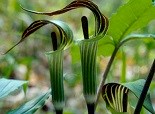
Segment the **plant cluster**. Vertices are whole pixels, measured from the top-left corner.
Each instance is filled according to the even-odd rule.
[[[155,15],[149,15],[153,12],[155,12],[155,7],[151,0],[130,0],[118,10],[116,14],[113,14],[109,21],[105,14],[104,16],[96,4],[91,1],[87,0],[74,0],[70,4],[59,10],[51,12],[40,12],[29,10],[21,6],[25,11],[36,14],[42,15],[53,16],[63,14],[72,10],[79,8],[87,8],[91,10],[94,15],[95,21],[95,27],[94,34],[90,36],[89,31],[89,21],[86,16],[82,16],[81,19],[83,34],[84,39],[76,40],[74,38],[73,33],[69,26],[64,22],[57,20],[37,20],[32,23],[29,27],[25,29],[23,33],[20,41],[7,51],[3,54],[6,54],[19,44],[28,38],[28,36],[35,32],[39,29],[49,24],[52,28],[50,33],[51,39],[52,50],[46,53],[48,60],[50,75],[50,79],[51,89],[46,93],[24,104],[18,108],[8,112],[8,114],[31,114],[35,112],[44,105],[45,101],[52,95],[52,102],[55,109],[56,114],[62,114],[65,107],[65,99],[63,77],[63,57],[65,49],[67,49],[72,45],[78,44],[79,50],[80,50],[79,54],[81,58],[82,76],[83,94],[87,105],[88,113],[90,114],[94,114],[96,110],[99,100],[101,93],[106,105],[108,110],[113,114],[139,114],[143,105],[151,113],[155,114],[150,97],[148,90],[153,78],[155,70],[155,59],[146,80],[140,79],[133,82],[123,83],[109,83],[105,84],[107,77],[113,62],[119,49],[127,42],[131,40],[140,39],[153,39],[153,43],[155,36],[152,34],[138,34],[133,33],[138,29],[146,26],[149,22],[155,18]],[[110,58],[105,71],[98,86],[97,79],[97,51],[103,50],[108,48],[109,52]],[[16,86],[20,87],[27,82],[25,81],[21,81],[15,86],[12,84],[10,85],[16,88],[10,89],[9,81],[13,82],[10,80],[1,79],[2,82],[6,81],[5,83],[9,88],[5,88],[5,91],[7,91],[7,95],[0,97],[2,98],[6,96],[17,88]],[[137,107],[132,107],[128,100],[129,92],[133,93],[138,99]],[[126,11],[130,12],[130,15],[126,13]],[[136,5],[139,4],[139,6]]]

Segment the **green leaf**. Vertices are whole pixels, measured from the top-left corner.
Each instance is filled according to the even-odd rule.
[[[151,0],[129,0],[129,2],[118,9],[117,13],[112,15],[112,17],[110,19],[110,25],[108,31],[108,35],[110,35],[113,39],[115,42],[119,42],[121,40],[126,36],[140,28],[145,27],[151,20],[155,19],[155,9],[154,5],[153,5]]]
[[[117,112],[127,112],[128,102],[128,93],[129,89],[126,87],[120,84],[114,83],[107,83],[109,84],[105,84],[102,88],[102,96],[105,101],[107,105],[107,107],[109,107]]]
[[[99,40],[99,45],[98,54],[100,55],[107,56],[111,55],[114,50],[115,46],[113,45],[115,45],[111,37],[110,37],[106,35],[105,37]],[[154,41],[155,43],[155,35],[153,34],[146,34],[148,33],[144,34],[146,33],[142,34],[137,34],[134,33],[127,35],[119,44],[118,46],[120,47],[126,43],[127,42],[132,40],[136,40],[136,39],[138,40],[149,39]]]
[[[50,89],[48,92],[39,96],[35,98],[30,101],[29,101],[18,108],[8,112],[8,114],[33,114],[40,108],[44,105],[45,101],[49,98],[51,91]]]
[[[71,57],[72,63],[73,64],[79,63],[80,59],[80,54],[78,53],[80,53],[78,45],[73,44],[75,45],[71,46],[70,51],[71,49],[70,53],[72,58]]]
[[[17,80],[6,79],[2,78],[1,80],[0,78],[0,100],[8,96],[9,95],[13,92],[14,92],[22,87],[23,87],[24,84],[27,84],[27,81],[23,81]]]
[[[154,19],[155,19],[155,7],[152,2],[151,0],[129,0],[129,2],[128,2],[119,8],[116,13],[115,13],[110,17],[108,31],[107,30],[107,35],[104,39],[108,41],[104,41],[100,42],[102,55],[107,56],[111,55],[114,49],[113,46],[114,48],[117,44],[118,46],[120,42],[127,37],[132,33],[139,29],[140,29],[148,25],[148,23]],[[109,43],[110,41],[110,45]]]
[[[111,37],[106,35],[106,36],[103,37],[103,38],[99,40],[98,45],[99,49],[98,47],[98,55],[108,56],[111,55],[115,47]]]
[[[139,79],[139,80],[132,82],[122,84],[127,87],[129,89],[130,89],[131,92],[138,98],[139,98],[145,83],[145,80],[143,79]],[[152,113],[155,113],[154,109],[153,108],[152,103],[150,98],[150,94],[148,93],[146,97],[143,105],[146,109]]]

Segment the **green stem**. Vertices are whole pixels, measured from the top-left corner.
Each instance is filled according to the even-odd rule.
[[[137,39],[134,37],[134,38],[126,39],[122,41],[117,45],[115,43],[115,48],[109,61],[105,71],[103,75],[103,77],[101,81],[100,82],[99,87],[97,93],[97,98],[95,104],[95,109],[96,109],[99,99],[102,89],[102,88],[104,84],[106,79],[111,67],[115,57],[120,47],[125,43],[131,40]]]
[[[140,114],[140,112],[141,110],[145,99],[149,88],[153,78],[155,71],[155,58],[153,62],[153,63],[148,76],[147,78],[144,86],[141,94],[136,107],[134,113],[135,114]]]
[[[56,110],[56,114],[63,114],[63,110]]]
[[[88,114],[94,114],[95,112],[95,104],[94,103],[92,104],[87,104]]]
[[[97,93],[97,98],[95,104],[95,109],[96,109],[99,99],[102,89],[102,87],[104,84],[108,74],[110,70],[112,64],[117,53],[117,52],[122,45],[131,40],[133,40],[137,39],[137,37],[133,37],[131,38],[127,38],[121,41],[121,43],[120,41],[118,45],[114,44],[115,46],[115,48],[109,61],[105,71],[103,75],[103,77],[99,85],[99,87]],[[146,37],[151,37],[151,35],[147,35]]]
[[[109,61],[105,71],[103,75],[103,77],[99,85],[99,88],[97,92],[97,98],[95,104],[95,109],[96,109],[98,101],[99,101],[99,98],[102,90],[102,86],[103,86],[107,77],[111,67],[115,57],[119,48],[115,48]],[[119,47],[119,46],[118,45],[118,47]]]

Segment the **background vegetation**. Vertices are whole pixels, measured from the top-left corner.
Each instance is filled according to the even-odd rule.
[[[47,91],[50,86],[48,65],[46,57],[44,53],[50,50],[51,46],[48,39],[46,35],[46,30],[40,30],[35,34],[30,36],[30,40],[24,42],[18,46],[6,55],[0,57],[0,76],[6,78],[25,80],[29,80],[29,87],[26,94],[26,100],[25,97],[24,92],[19,92],[13,93],[13,95],[3,101],[0,101],[0,114],[5,114],[5,112],[16,107],[24,102],[38,95]],[[78,9],[64,15],[59,16],[51,17],[36,15],[29,13],[24,11],[20,8],[20,3],[26,8],[39,11],[53,11],[59,9],[63,7],[73,0],[39,0],[35,1],[29,0],[23,0],[20,2],[17,0],[0,0],[0,52],[3,52],[15,44],[19,40],[24,29],[30,25],[34,21],[38,19],[58,19],[67,22],[72,29],[74,34],[74,38],[83,38],[82,30],[81,26],[80,17],[85,14],[89,20],[89,28],[90,34],[94,32],[94,19],[92,13],[87,9]],[[124,46],[119,51],[113,65],[108,77],[107,82],[126,82],[135,80],[141,78],[146,78],[149,71],[150,66],[155,55],[155,43],[148,40],[135,40],[129,42]],[[67,49],[65,56],[65,61],[64,66],[66,74],[64,75],[65,83],[66,105],[65,114],[80,114],[86,111],[86,106],[82,94],[81,75],[80,58],[78,54],[78,47],[72,45],[71,49],[73,53],[74,52],[72,57]],[[127,0],[93,0],[107,17],[110,18],[111,14],[116,12],[118,7],[127,2]],[[98,76],[101,77],[104,71],[106,66],[109,59],[105,52],[109,50],[104,50],[105,56],[102,55],[98,56]],[[150,33],[154,34],[155,30],[155,21],[151,21],[148,26],[138,31],[144,33]],[[51,102],[47,102],[45,107],[36,113],[38,114],[48,113],[45,111],[50,111],[54,109],[50,107],[52,106]],[[151,93],[151,98],[154,103],[155,101],[155,81],[153,81],[150,89]],[[99,106],[96,112],[100,114],[101,112],[105,111],[105,104],[102,102]]]

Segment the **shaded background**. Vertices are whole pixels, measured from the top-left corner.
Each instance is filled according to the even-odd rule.
[[[46,29],[40,29],[32,35],[27,40],[16,47],[10,52],[5,55],[0,55],[0,77],[23,80],[29,80],[29,87],[26,94],[26,99],[24,93],[25,92],[16,92],[11,96],[3,101],[0,101],[0,114],[4,114],[9,110],[15,108],[24,102],[48,90],[50,86],[49,77],[49,73],[47,59],[44,53],[52,49],[50,41],[48,37]],[[26,8],[33,10],[44,12],[54,11],[55,10],[60,9],[68,4],[73,0],[21,0],[20,2],[17,0],[0,0],[0,52],[4,52],[20,40],[22,33],[33,21],[41,19],[56,19],[61,20],[67,23],[73,31],[75,39],[83,38],[82,30],[81,26],[80,17],[84,15],[88,16],[89,22],[89,31],[90,35],[94,33],[94,18],[92,13],[87,9],[83,8],[77,9],[65,14],[58,16],[51,17],[33,14],[26,12],[21,9],[19,4],[21,4]],[[135,40],[129,42],[120,49],[114,62],[108,77],[107,82],[126,82],[135,80],[141,78],[146,78],[149,71],[150,66],[155,55],[155,43],[149,40]],[[82,94],[81,75],[81,69],[79,53],[78,46],[73,45],[70,49],[66,50],[64,58],[64,78],[66,99],[66,103],[65,114],[81,114],[86,113],[86,105]],[[103,14],[110,18],[112,14],[116,12],[118,8],[123,4],[127,2],[127,0],[91,0],[96,3]],[[98,56],[98,79],[99,81],[106,67],[107,63],[109,59],[109,56]],[[47,101],[46,105],[40,110],[35,113],[38,114],[47,114],[54,109],[51,103]],[[155,21],[152,21],[148,26],[138,31],[144,33],[155,33]],[[97,109],[97,113],[95,114],[107,113],[104,101],[101,99]],[[153,81],[151,87],[151,98],[154,103],[155,101],[155,81]],[[71,57],[70,50],[72,50],[72,55]],[[144,109],[144,114],[146,113]]]

